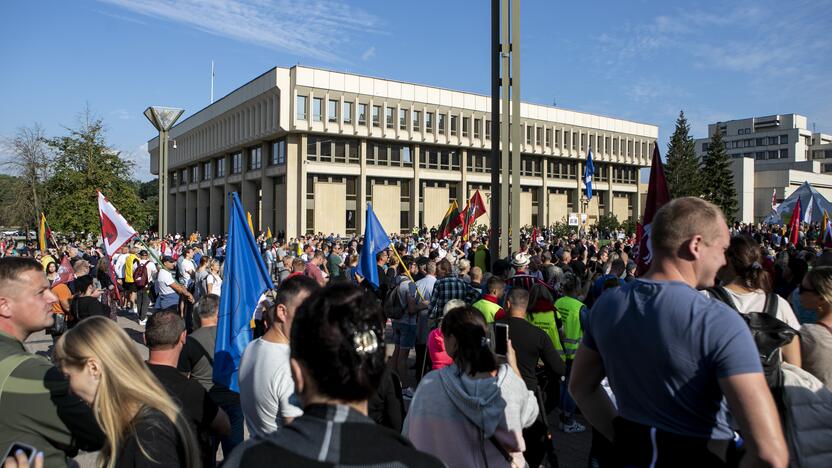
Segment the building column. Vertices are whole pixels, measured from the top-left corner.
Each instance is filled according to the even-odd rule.
[[[259,231],[257,211],[258,209],[258,190],[255,182],[245,179],[245,170],[243,173],[243,179],[241,182],[241,201],[243,209],[246,213],[251,215],[253,229],[255,237],[256,237]]]
[[[541,160],[541,177],[542,185],[539,190],[538,199],[538,224],[541,226],[548,226],[548,196],[547,179],[548,161],[544,156]],[[544,131],[544,139],[545,137],[545,129]]]
[[[460,152],[460,165],[461,175],[460,190],[461,192],[458,196],[459,199],[461,195],[460,204],[463,207],[463,209],[469,198],[468,192],[467,173],[467,156],[468,150],[463,148]]]
[[[412,183],[412,190],[410,207],[411,213],[411,225],[421,229],[420,216],[421,209],[419,201],[421,192],[420,169],[420,146],[418,145],[414,145],[413,156],[413,163],[414,175]]]
[[[176,201],[175,220],[176,232],[180,233],[184,233],[184,235],[187,235],[186,230],[186,192],[180,192],[177,188]]]
[[[260,229],[264,231],[271,229],[273,237],[275,234],[275,213],[274,209],[275,203],[275,179],[266,175],[265,167],[268,167],[268,161],[272,159],[270,144],[264,142],[261,149],[261,154],[264,155],[264,160],[261,179],[261,224]]]
[[[366,205],[368,196],[367,191],[366,162],[366,158],[367,144],[366,139],[361,139],[359,146],[359,154],[360,174],[358,180],[357,207],[357,218],[356,233],[363,233],[365,229],[366,217]],[[368,110],[372,113],[372,106]],[[372,119],[372,114],[368,118]]]
[[[208,221],[209,223],[209,231],[211,234],[218,235],[223,232],[224,228],[223,229],[224,222],[222,210],[220,208],[224,202],[223,197],[224,195],[223,186],[216,186],[212,185],[209,190],[209,205],[211,208],[210,213],[211,215]]]
[[[167,229],[169,232],[163,234],[173,234],[177,232],[176,220],[178,216],[177,213],[177,207],[176,203],[178,188],[175,187],[173,188],[168,187],[168,193],[165,195],[168,197],[167,214]],[[169,177],[168,181],[173,180]]]
[[[285,235],[287,240],[298,237],[299,231],[299,208],[300,200],[298,200],[299,184],[298,176],[300,172],[299,166],[303,165],[306,151],[306,139],[305,135],[289,134],[286,140],[286,152],[285,193],[285,205],[281,207],[285,209]]]
[[[306,218],[307,202],[306,198],[307,188],[307,169],[306,165],[307,157],[307,134],[302,134],[300,142],[300,160],[297,166],[297,195],[298,219],[297,221],[298,231],[297,235],[305,235],[307,228]]]
[[[614,213],[613,200],[614,200],[613,193],[613,176],[613,169],[612,165],[608,165],[607,170],[608,189],[607,192],[607,203],[606,214],[610,214]],[[624,220],[618,220],[620,222]]]
[[[577,162],[577,182],[576,186],[577,190],[576,205],[576,211],[579,216],[579,225],[580,223],[580,215],[584,212],[583,208],[582,193],[582,163],[579,159]]]
[[[196,228],[196,208],[197,204],[196,201],[197,195],[195,190],[188,188],[185,194],[185,222],[184,231],[188,234],[192,233]]]

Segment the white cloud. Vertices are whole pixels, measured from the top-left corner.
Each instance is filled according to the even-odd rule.
[[[362,60],[366,61],[375,56],[375,52],[376,52],[375,46],[372,46],[366,50],[361,56]]]
[[[131,151],[123,151],[121,155],[123,158],[134,163],[134,165],[132,177],[140,181],[147,181],[152,180],[155,176],[150,171],[150,156],[148,152],[148,146],[146,142],[140,145]]]
[[[118,110],[111,111],[109,114],[115,118],[121,120],[129,120],[133,119],[134,116],[126,110],[124,109],[116,109]]]
[[[343,49],[358,35],[381,32],[379,18],[340,0],[114,0],[99,0],[151,18],[161,18],[190,26],[208,33],[299,55],[331,62],[345,62]]]

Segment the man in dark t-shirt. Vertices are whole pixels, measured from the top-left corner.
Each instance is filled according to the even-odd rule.
[[[199,441],[201,458],[205,467],[213,467],[215,458],[211,435],[227,435],[230,431],[230,425],[227,416],[209,396],[206,390],[195,380],[191,380],[177,370],[176,366],[186,338],[184,322],[178,313],[161,311],[151,316],[148,321],[145,333],[145,341],[149,349],[148,367],[162,384],[174,400],[182,409],[195,432]]]

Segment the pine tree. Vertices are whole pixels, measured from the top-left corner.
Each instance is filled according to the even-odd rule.
[[[689,134],[690,128],[683,111],[680,111],[674,132],[668,144],[668,149],[666,157],[665,173],[671,198],[701,195],[699,165],[695,155],[695,146],[693,138]]]
[[[737,193],[734,185],[733,174],[730,167],[731,159],[726,150],[721,131],[718,128],[710,140],[708,150],[702,160],[701,173],[702,179],[702,193],[704,198],[720,207],[729,223],[734,219],[737,207]]]

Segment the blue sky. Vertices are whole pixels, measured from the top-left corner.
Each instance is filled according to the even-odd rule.
[[[490,0],[417,1],[163,0],[38,1],[10,0],[0,5],[0,104],[0,137],[11,137],[19,127],[40,123],[51,136],[61,134],[65,126],[74,126],[85,105],[106,122],[109,142],[137,163],[136,178],[150,179],[146,142],[155,132],[141,113],[149,104],[186,108],[185,117],[210,104],[210,60],[216,64],[215,95],[217,99],[274,66],[301,64],[488,94],[490,90]],[[695,137],[705,136],[707,122],[790,112],[803,114],[822,131],[832,134],[832,0],[800,1],[731,1],[676,2],[654,1],[561,2],[524,0],[521,7],[521,93],[523,100],[659,125],[662,155],[680,108],[689,116]]]

